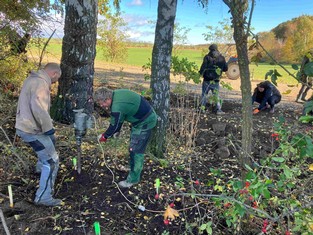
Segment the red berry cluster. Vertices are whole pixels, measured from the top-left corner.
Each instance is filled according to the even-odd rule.
[[[305,130],[306,133],[313,131],[313,127],[307,127]]]
[[[257,201],[253,201],[252,206],[254,208],[258,208],[258,204]]]
[[[245,183],[245,187],[243,189],[239,190],[239,193],[242,195],[248,194],[248,192],[249,194],[248,189],[250,185],[250,182],[246,181]]]
[[[247,181],[246,183],[245,181],[245,186],[244,188],[239,190],[240,195],[245,196],[247,199],[248,197],[248,200],[252,202],[252,206],[253,208],[257,208],[258,206],[257,202],[255,201],[254,200],[253,196],[249,194],[249,191],[248,191],[250,184],[251,183]]]
[[[271,137],[276,139],[275,140],[279,141],[279,134],[278,133],[275,133],[271,134]]]
[[[265,233],[267,232],[268,221],[266,218],[263,222],[262,232]]]

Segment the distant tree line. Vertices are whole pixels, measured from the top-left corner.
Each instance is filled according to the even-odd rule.
[[[311,48],[313,48],[313,16],[304,15],[280,24],[269,32],[265,32],[259,33],[259,40],[262,44],[274,58],[278,61],[288,63],[301,63],[302,58],[305,53]],[[270,58],[264,54],[263,61],[270,62]]]

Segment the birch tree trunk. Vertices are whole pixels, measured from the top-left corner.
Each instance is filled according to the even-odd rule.
[[[251,156],[252,128],[252,113],[251,90],[251,85],[249,67],[248,51],[247,50],[248,34],[245,30],[245,13],[248,7],[248,0],[223,0],[225,4],[229,6],[233,18],[234,34],[234,39],[236,43],[236,47],[238,56],[238,60],[240,72],[241,83],[242,101],[242,150],[240,154],[240,159],[242,170],[242,178],[245,174],[244,168],[244,164],[251,165],[250,156]]]
[[[170,98],[170,77],[171,57],[173,45],[173,39],[174,23],[176,15],[177,4],[177,0],[159,0],[158,5],[158,17],[156,25],[154,45],[152,53],[152,59],[151,82],[150,86],[153,94],[153,106],[159,118],[157,125],[153,133],[151,143],[151,148],[154,155],[158,157],[162,157],[165,150],[165,145],[166,133],[168,125],[169,106]]]
[[[62,46],[62,54],[61,65],[62,75],[59,81],[58,94],[57,98],[53,104],[51,111],[55,120],[67,123],[72,123],[74,115],[72,109],[85,109],[85,113],[91,113],[94,107],[92,98],[93,94],[94,66],[94,61],[96,53],[97,18],[98,10],[98,0],[65,0],[65,17],[64,34]]]

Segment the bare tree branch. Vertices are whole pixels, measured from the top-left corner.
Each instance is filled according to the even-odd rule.
[[[56,31],[56,29],[54,29],[54,30],[46,42],[42,50],[39,61],[38,68],[38,70],[41,66],[41,64],[45,50],[49,42]]]

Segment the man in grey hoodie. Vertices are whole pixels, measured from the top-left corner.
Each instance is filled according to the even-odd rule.
[[[61,75],[61,70],[59,65],[55,63],[48,63],[43,69],[36,72],[32,72],[24,82],[21,91],[18,102],[16,117],[16,122],[15,126],[17,135],[21,137],[23,141],[29,144],[37,154],[38,160],[36,168],[36,171],[41,173],[38,190],[37,190],[34,202],[39,205],[50,206],[58,206],[62,204],[62,200],[53,198],[54,183],[56,178],[59,166],[59,158],[55,148],[55,132],[50,114],[50,94],[51,84],[57,82]]]

